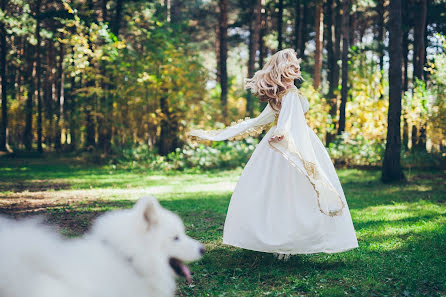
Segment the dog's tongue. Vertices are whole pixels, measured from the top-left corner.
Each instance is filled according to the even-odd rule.
[[[180,266],[181,270],[186,279],[189,285],[192,281],[190,269],[183,263],[181,261]]]
[[[176,258],[170,258],[169,261],[170,266],[171,266],[178,276],[179,275],[185,277],[186,279],[189,284],[192,282],[191,273],[188,267],[180,260]]]

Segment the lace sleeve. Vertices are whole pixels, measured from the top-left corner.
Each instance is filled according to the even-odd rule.
[[[195,130],[191,130],[187,135],[190,140],[194,142],[211,141],[234,140],[239,140],[245,138],[249,136],[255,136],[260,134],[264,130],[268,128],[273,121],[275,117],[276,112],[272,109],[270,105],[268,104],[259,116],[253,119],[248,117],[243,120],[242,119],[235,122],[231,123],[231,125],[222,129],[210,130],[210,131],[199,129]]]

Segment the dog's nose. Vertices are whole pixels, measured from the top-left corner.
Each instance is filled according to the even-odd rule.
[[[205,251],[204,245],[203,247],[202,245],[199,249],[200,255],[203,255]]]

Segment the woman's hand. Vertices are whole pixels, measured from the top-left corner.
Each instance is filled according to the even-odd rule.
[[[272,136],[271,138],[270,136],[269,142],[278,142],[282,140],[283,140],[284,136]]]

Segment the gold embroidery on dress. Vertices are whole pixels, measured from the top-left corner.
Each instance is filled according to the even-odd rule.
[[[304,160],[302,160],[303,162],[304,167],[308,175],[312,177],[313,179],[317,179],[318,176],[317,175],[316,164],[312,162]]]
[[[271,147],[281,154],[288,162],[305,176],[312,186],[316,194],[318,207],[320,212],[331,217],[341,215],[345,205],[341,197],[333,187],[331,184],[326,183],[321,177],[318,170],[317,165],[313,162],[305,160],[298,150],[295,148],[287,148],[290,153],[295,155],[302,161],[305,172],[293,162],[287,155],[277,148],[271,143],[269,143]],[[320,192],[317,190],[315,182],[312,180],[318,181],[324,184],[328,187],[335,193],[336,193],[337,197],[341,203],[341,206],[338,210],[326,212],[321,208],[320,201]],[[283,135],[285,136],[285,140],[288,139],[288,135]]]
[[[271,122],[263,125],[251,127],[232,137],[228,138],[228,140],[239,140],[247,138],[249,136],[257,136],[263,132],[263,131],[268,129],[271,125]],[[200,129],[201,130],[195,130],[196,133],[200,133],[205,134],[204,136],[215,136],[228,128],[239,124],[243,122],[252,119],[249,117],[245,117],[245,119],[240,119],[236,122],[232,122],[230,126],[220,129],[216,129],[208,131]],[[187,137],[191,142],[202,143],[207,143],[212,140],[210,140],[199,137],[201,136],[196,136],[188,135]]]
[[[246,130],[237,135],[230,138],[228,139],[231,140],[240,140],[248,137],[249,136],[257,136],[263,132],[265,130],[269,128],[270,124],[271,123],[268,123],[260,126],[256,126],[249,128]],[[236,124],[237,124],[243,121],[244,120],[239,120]]]
[[[279,113],[278,111],[275,115],[275,120],[274,118],[273,126],[277,126],[279,117]]]
[[[302,95],[301,91],[296,88],[297,87],[293,87],[282,91],[277,94],[277,98],[278,96],[279,100],[283,100],[281,99],[290,92],[295,92],[300,95]]]

